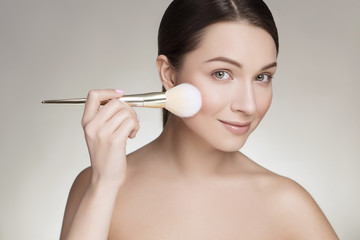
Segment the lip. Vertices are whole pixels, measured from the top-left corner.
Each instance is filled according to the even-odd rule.
[[[227,121],[219,120],[223,125],[223,126],[231,132],[237,134],[245,134],[249,130],[251,122],[246,123],[242,123],[234,121]]]

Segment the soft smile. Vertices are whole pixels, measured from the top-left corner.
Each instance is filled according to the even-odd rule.
[[[249,130],[251,122],[245,123],[243,123],[231,121],[227,121],[219,120],[223,125],[223,126],[231,132],[237,134],[244,134]]]

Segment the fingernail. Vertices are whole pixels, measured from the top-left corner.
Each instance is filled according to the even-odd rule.
[[[116,92],[119,93],[124,93],[124,90],[119,89],[115,89]]]

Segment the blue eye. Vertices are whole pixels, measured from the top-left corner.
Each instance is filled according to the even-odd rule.
[[[214,72],[213,75],[216,79],[221,80],[226,80],[231,79],[230,74],[225,71],[216,71],[218,72]]]
[[[257,75],[255,79],[255,81],[264,82],[270,82],[271,78],[272,79],[271,75],[265,74],[259,74],[261,75]]]

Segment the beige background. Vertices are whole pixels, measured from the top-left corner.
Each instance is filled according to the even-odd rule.
[[[64,209],[69,188],[76,175],[89,164],[87,151],[80,123],[82,106],[45,106],[40,104],[41,99],[52,98],[84,97],[91,88],[121,88],[129,93],[161,90],[155,65],[157,29],[162,15],[170,0],[137,1],[33,0],[0,0],[0,76],[1,82],[0,167],[0,239],[58,239]],[[280,36],[280,51],[278,72],[274,80],[274,101],[269,113],[242,150],[253,159],[271,170],[296,180],[306,188],[317,201],[342,239],[355,240],[360,239],[360,183],[360,125],[359,95],[360,85],[359,61],[360,51],[360,0],[331,1],[327,0],[304,0],[300,1],[266,0],[277,20]],[[156,137],[161,131],[160,110],[137,109],[141,122],[141,129],[137,139],[129,141],[128,150],[132,151]]]

